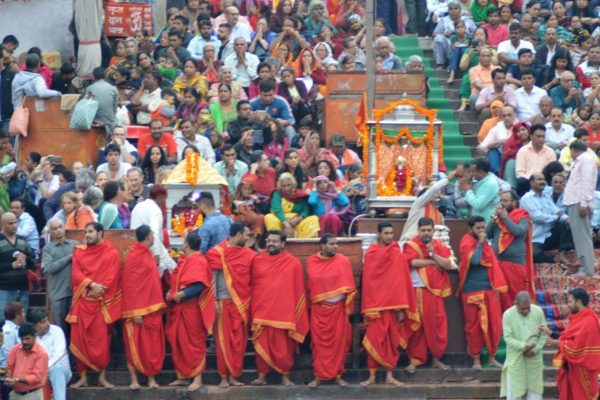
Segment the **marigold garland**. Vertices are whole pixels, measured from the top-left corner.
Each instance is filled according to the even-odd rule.
[[[197,184],[198,182],[199,155],[194,152],[190,152],[185,156],[186,166],[185,179],[187,183],[193,186]]]
[[[403,138],[406,138],[410,144],[417,146],[424,145],[428,148],[426,173],[429,180],[433,171],[433,155],[435,131],[435,117],[437,114],[437,109],[427,109],[414,101],[409,99],[403,99],[392,103],[384,109],[380,110],[372,110],[375,121],[375,134],[374,143],[376,155],[376,163],[377,167],[376,176],[376,181],[380,183],[377,190],[379,194],[385,195],[381,183],[380,151],[381,141],[388,145],[392,145],[398,142]],[[397,136],[393,137],[388,137],[381,126],[381,121],[383,117],[391,112],[397,107],[404,105],[410,106],[418,113],[428,118],[428,127],[423,136],[416,138],[407,127],[402,127],[399,131]],[[368,172],[368,156],[369,128],[365,123],[362,136],[363,142],[364,175],[367,176]],[[438,160],[443,158],[443,129],[440,124],[438,142]],[[402,195],[410,195],[412,190],[412,178],[410,182],[411,189],[407,192],[406,187]]]

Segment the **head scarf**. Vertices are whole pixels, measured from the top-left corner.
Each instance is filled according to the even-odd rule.
[[[305,48],[299,51],[298,56],[292,65],[295,71],[297,77],[302,77],[304,72],[303,66],[302,57],[305,52],[309,52],[312,56],[313,61],[311,63],[311,72],[313,72],[319,68],[321,68],[320,63],[314,53],[309,49]]]
[[[337,62],[333,57],[333,53],[331,48],[329,44],[325,42],[320,42],[315,45],[313,49],[313,53],[315,57],[316,60],[320,60],[321,65],[322,64],[325,65],[334,62],[338,63]],[[319,47],[323,47],[326,49],[327,55],[324,59],[321,60],[318,58],[317,53],[317,48]]]
[[[522,140],[518,138],[517,132],[523,125],[527,128],[530,133],[532,128],[528,122],[522,121],[524,122],[516,122],[513,126],[511,130],[511,134],[505,143],[502,149],[502,155],[500,173],[500,177],[502,178],[507,161],[515,158],[518,151],[529,139]]]
[[[320,200],[324,203],[325,209],[327,214],[344,214],[347,210],[349,206],[340,207],[334,206],[333,201],[338,198],[338,193],[336,189],[335,184],[327,177],[323,175],[318,175],[320,176],[315,177],[315,189]],[[328,187],[326,192],[322,192],[318,190],[318,185],[322,182],[327,182]]]

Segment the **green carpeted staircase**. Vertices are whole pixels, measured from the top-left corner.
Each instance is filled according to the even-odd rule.
[[[392,39],[397,49],[396,54],[406,63],[409,57],[415,54],[423,58],[427,75],[429,79],[430,90],[427,103],[427,107],[439,110],[437,116],[443,123],[444,133],[444,160],[448,171],[452,170],[457,162],[471,160],[471,152],[469,147],[465,142],[465,137],[461,133],[461,129],[459,121],[455,116],[454,105],[449,101],[449,97],[436,72],[430,65],[428,58],[420,47],[416,37],[393,37]]]

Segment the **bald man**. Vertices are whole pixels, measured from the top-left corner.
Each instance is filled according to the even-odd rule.
[[[34,251],[25,240],[17,236],[18,223],[16,215],[10,212],[5,212],[0,219],[2,230],[2,235],[0,235],[0,310],[4,310],[7,304],[14,301],[22,302],[26,313],[29,304],[27,271],[34,269],[35,265],[34,261],[35,257]]]
[[[507,345],[506,359],[502,371],[500,397],[505,397],[509,400],[516,399],[543,400],[543,349],[547,336],[537,328],[541,325],[545,326],[546,321],[543,309],[531,303],[531,295],[526,291],[521,291],[516,295],[515,304],[503,314],[503,335]]]

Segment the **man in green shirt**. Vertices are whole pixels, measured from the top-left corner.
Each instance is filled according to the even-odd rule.
[[[474,160],[470,167],[472,175],[477,181],[472,187],[470,182],[460,182],[460,188],[465,193],[465,201],[472,207],[471,215],[477,215],[483,217],[486,225],[494,214],[499,203],[499,187],[496,176],[490,172],[490,165],[487,159],[479,157]]]
[[[504,339],[507,345],[506,352],[506,359],[503,367],[501,379],[501,397],[505,397],[509,400],[525,398],[529,400],[542,400],[543,394],[543,349],[547,336],[538,330],[539,325],[546,325],[545,314],[541,307],[531,304],[531,297],[528,292],[522,291],[517,294],[514,305],[503,314],[503,329]]]

